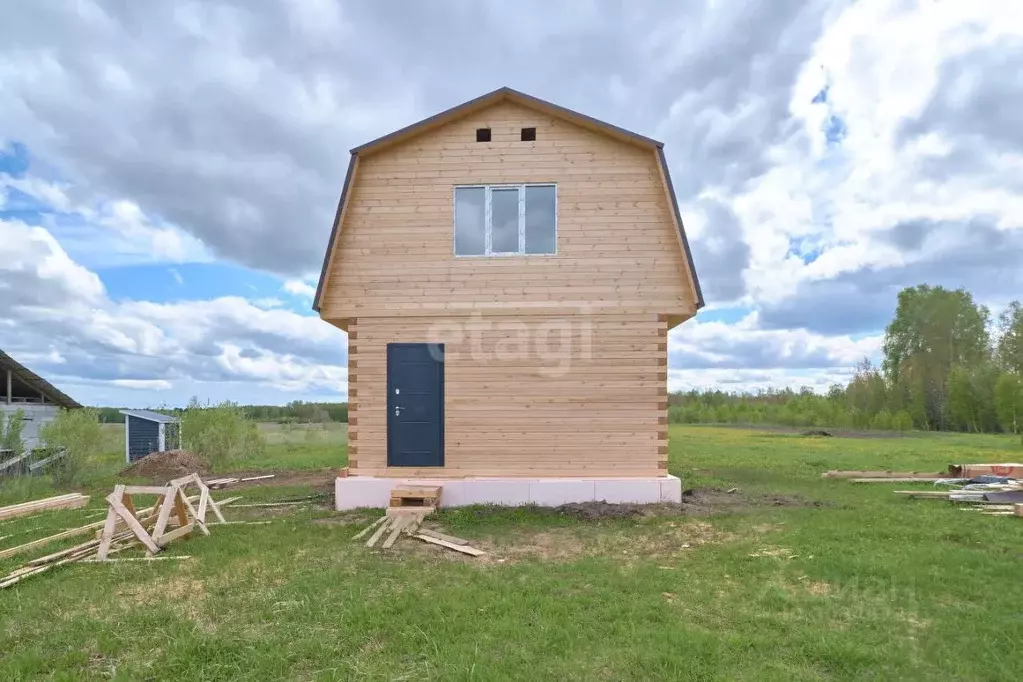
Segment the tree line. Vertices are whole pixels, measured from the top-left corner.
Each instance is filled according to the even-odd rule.
[[[317,402],[293,401],[284,405],[231,405],[237,408],[246,420],[258,422],[298,423],[348,422],[348,402]],[[98,409],[99,421],[105,423],[123,423],[124,417],[119,411],[123,408],[104,407]],[[186,410],[180,408],[152,408],[156,411],[181,417]]]
[[[676,423],[737,423],[894,430],[958,431],[1020,434],[1023,429],[1023,305],[1015,300],[994,320],[986,306],[978,305],[968,291],[921,285],[900,291],[895,314],[885,331],[882,364],[878,367],[864,359],[847,386],[833,385],[824,396],[811,390],[777,390],[741,394],[712,391],[675,392],[669,395],[669,421]]]

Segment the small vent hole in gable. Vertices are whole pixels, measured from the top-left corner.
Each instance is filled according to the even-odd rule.
[[[476,130],[476,142],[491,142],[491,128],[480,128]]]
[[[536,127],[529,127],[527,128],[521,128],[521,141],[536,141]]]

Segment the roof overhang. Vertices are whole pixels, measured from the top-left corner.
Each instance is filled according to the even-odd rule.
[[[12,376],[17,378],[20,382],[38,391],[40,395],[53,404],[65,408],[82,408],[81,404],[65,394],[47,381],[15,360],[11,356],[0,350],[0,374],[10,371]],[[4,394],[7,386],[3,385],[0,389],[0,395]],[[0,377],[0,381],[7,381]]]

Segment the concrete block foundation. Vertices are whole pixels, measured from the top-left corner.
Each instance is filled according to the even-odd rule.
[[[639,478],[546,478],[528,479],[520,478],[410,479],[351,476],[336,479],[336,510],[362,508],[382,508],[388,505],[391,489],[399,485],[419,485],[442,486],[441,506],[452,507],[480,504],[511,506],[534,504],[541,506],[556,506],[567,503],[601,501],[612,503],[636,503],[681,502],[681,480],[674,476]]]

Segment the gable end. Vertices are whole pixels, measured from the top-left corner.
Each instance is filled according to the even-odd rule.
[[[352,149],[350,159],[321,270],[312,310],[320,312],[323,298],[345,212],[361,155],[367,155],[400,143],[505,100],[544,112],[573,124],[655,152],[671,206],[671,213],[674,220],[696,298],[696,310],[705,306],[704,300],[663,149],[663,143],[535,97],[504,87],[434,115],[394,132]]]

